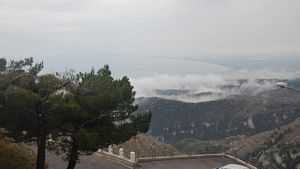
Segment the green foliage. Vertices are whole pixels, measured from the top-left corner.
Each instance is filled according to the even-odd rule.
[[[34,141],[38,142],[38,146],[37,169],[43,169],[45,166],[45,147],[46,137],[52,129],[47,127],[48,123],[46,120],[47,112],[49,108],[48,99],[52,95],[60,88],[61,82],[55,75],[37,75],[43,69],[43,63],[34,63],[32,58],[26,58],[23,60],[15,61],[11,61],[7,64],[5,59],[0,59],[0,68],[2,66],[0,73],[0,127],[3,127],[8,130],[8,135],[18,141]]]
[[[151,113],[142,113],[136,114],[137,106],[133,104],[135,94],[128,78],[124,77],[120,79],[115,79],[111,76],[111,72],[107,64],[96,72],[94,68],[90,72],[84,73],[79,73],[75,75],[70,73],[61,76],[66,81],[71,82],[63,93],[59,93],[50,97],[48,102],[51,104],[48,117],[52,127],[60,130],[52,133],[53,142],[49,143],[49,148],[59,153],[64,152],[69,156],[65,157],[70,161],[77,160],[78,154],[83,153],[89,154],[95,152],[97,149],[106,147],[109,145],[125,142],[135,135],[147,131],[151,120]],[[72,153],[75,147],[76,151]]]
[[[33,58],[31,56],[30,58],[26,58],[23,60],[17,60],[19,61],[12,60],[8,66],[9,70],[14,70],[20,72],[27,72],[33,75],[37,75],[43,68],[43,63],[40,63],[34,64]]]
[[[84,129],[80,129],[76,134],[76,138],[78,141],[78,145],[81,151],[87,151],[85,152],[91,151],[89,152],[94,152],[98,150],[97,148],[97,144],[98,144],[100,138],[99,137],[99,133],[90,131]]]
[[[6,68],[6,63],[7,65],[6,60],[7,59],[2,58],[0,58],[0,71],[4,71]]]
[[[4,127],[9,131],[9,135],[18,141],[38,141],[39,152],[43,152],[44,147],[43,143],[47,143],[49,149],[59,153],[66,153],[68,158],[74,169],[79,154],[82,153],[90,154],[100,148],[107,147],[108,145],[121,143],[129,139],[136,134],[147,131],[150,124],[151,117],[151,113],[142,113],[136,114],[137,106],[133,104],[135,94],[128,78],[114,79],[111,75],[108,64],[96,71],[93,68],[90,72],[74,74],[73,72],[68,72],[62,75],[56,74],[37,75],[43,67],[43,63],[34,64],[32,58],[28,58],[20,61],[11,61],[8,65],[5,59],[0,61],[0,127]],[[38,165],[43,166],[40,160],[37,160]],[[43,159],[38,153],[38,158]]]
[[[15,86],[11,86],[4,92],[5,102],[5,107],[1,110],[3,110],[3,113],[1,113],[1,117],[3,121],[2,126],[10,130],[10,136],[11,136],[17,140],[19,140],[23,137],[21,133],[25,130],[28,131],[32,131],[36,130],[37,125],[36,125],[34,120],[36,115],[34,109],[34,104],[36,99],[36,95],[27,90],[25,90],[19,87]]]
[[[36,87],[35,79],[37,74],[42,68],[42,63],[38,64],[33,64],[33,58],[28,58],[23,60],[17,61],[12,61],[8,64],[5,59],[1,58],[2,67],[0,75],[1,76],[0,81],[0,126],[1,126],[9,130],[9,136],[13,137],[17,141],[32,139],[35,135],[37,128],[36,113],[35,108],[35,104],[38,98],[38,94],[34,91]],[[25,130],[27,134],[26,137],[22,134]]]

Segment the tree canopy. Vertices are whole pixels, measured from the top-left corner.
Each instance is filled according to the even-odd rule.
[[[62,76],[64,80],[70,82],[64,91],[60,92],[49,101],[53,103],[49,111],[49,118],[54,120],[51,124],[55,125],[53,128],[59,129],[52,136],[53,141],[51,147],[62,152],[67,152],[67,158],[69,162],[68,168],[74,168],[80,153],[84,153],[88,154],[96,151],[100,148],[106,147],[112,144],[117,144],[126,141],[138,133],[146,132],[150,124],[151,117],[151,113],[136,114],[137,106],[133,104],[135,94],[127,76],[120,79],[115,79],[111,76],[111,72],[107,64],[96,72],[93,68],[90,72],[73,75]]]
[[[43,69],[43,63],[34,63],[33,58],[27,58],[23,60],[15,61],[13,60],[8,63],[3,57],[0,61],[0,102],[0,125],[8,130],[8,135],[18,141],[36,142],[38,150],[36,164],[36,169],[45,169],[45,148],[47,137],[51,131],[47,126],[46,118],[47,112],[47,103],[52,94],[55,93],[61,81],[55,76],[50,74],[42,75],[37,74]]]
[[[89,154],[101,148],[107,147],[108,145],[122,143],[138,133],[147,132],[151,119],[151,113],[135,113],[138,107],[134,103],[134,99],[135,93],[129,80],[126,76],[119,79],[113,79],[108,64],[96,71],[94,68],[89,72],[81,73],[75,73],[71,72],[39,75],[43,67],[43,63],[34,64],[33,59],[29,58],[24,60],[7,62],[6,60],[1,58],[0,63],[0,125],[8,130],[11,137],[18,141],[22,141],[37,142],[38,150],[36,169],[43,169],[45,166],[45,148],[47,144],[49,149],[60,153],[66,153],[66,158],[69,162],[68,169],[73,169],[78,161],[79,157],[81,153]]]

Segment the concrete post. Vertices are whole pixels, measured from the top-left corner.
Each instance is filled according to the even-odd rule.
[[[130,152],[130,159],[134,164],[136,161],[135,152]]]
[[[119,151],[119,156],[124,157],[124,153],[123,148],[120,148]]]
[[[113,153],[112,150],[113,152],[111,144],[108,148],[108,153],[111,154]]]

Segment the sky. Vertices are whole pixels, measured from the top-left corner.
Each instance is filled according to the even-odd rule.
[[[25,57],[33,57],[37,61],[44,61],[45,72],[64,71],[68,69],[73,69],[77,71],[86,71],[93,67],[100,67],[108,63],[116,76],[127,75],[134,78],[142,78],[159,74],[188,75],[192,74],[217,73],[234,69],[264,68],[268,65],[278,68],[284,67],[300,67],[300,64],[294,64],[300,57],[300,24],[299,20],[300,14],[300,0],[294,0],[200,0],[59,0],[0,0],[0,56],[9,59],[21,59]]]

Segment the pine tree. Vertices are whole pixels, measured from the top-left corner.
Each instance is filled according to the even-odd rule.
[[[52,133],[52,144],[50,147],[58,152],[68,153],[66,158],[69,162],[67,169],[73,169],[78,161],[80,154],[90,154],[101,148],[127,141],[133,136],[141,132],[147,132],[151,119],[151,113],[142,113],[136,114],[137,106],[133,104],[135,94],[127,76],[120,79],[114,79],[111,75],[108,65],[106,65],[95,73],[94,69],[87,73],[80,73],[73,75],[64,76],[65,81],[71,82],[67,89],[58,94],[49,101],[54,103],[51,107],[49,115],[54,120],[50,123],[54,125],[52,128],[60,129]]]
[[[56,76],[50,74],[42,75],[37,74],[43,69],[43,63],[34,64],[33,58],[27,58],[23,60],[15,61],[14,60],[9,63],[7,63],[5,59],[1,58],[0,61],[0,126],[5,128],[9,131],[8,135],[16,141],[31,142],[37,142],[37,152],[36,169],[45,169],[45,149],[47,137],[51,131],[46,121],[48,110],[47,104],[50,97],[58,90],[64,86]]]
[[[45,153],[46,145],[50,150],[66,154],[66,158],[69,162],[67,169],[73,169],[78,161],[80,154],[90,154],[98,150],[112,144],[117,144],[127,140],[138,133],[147,131],[151,120],[151,113],[135,113],[138,107],[133,104],[135,94],[127,76],[120,79],[113,79],[108,64],[96,72],[93,68],[89,73],[81,73],[75,74],[69,71],[63,75],[55,74],[50,74],[38,75],[43,67],[43,63],[34,64],[32,58],[7,63],[5,59],[0,59],[0,127],[3,127],[9,131],[9,136],[13,138],[17,141],[30,142],[37,142],[37,152],[36,169],[45,169]]]

